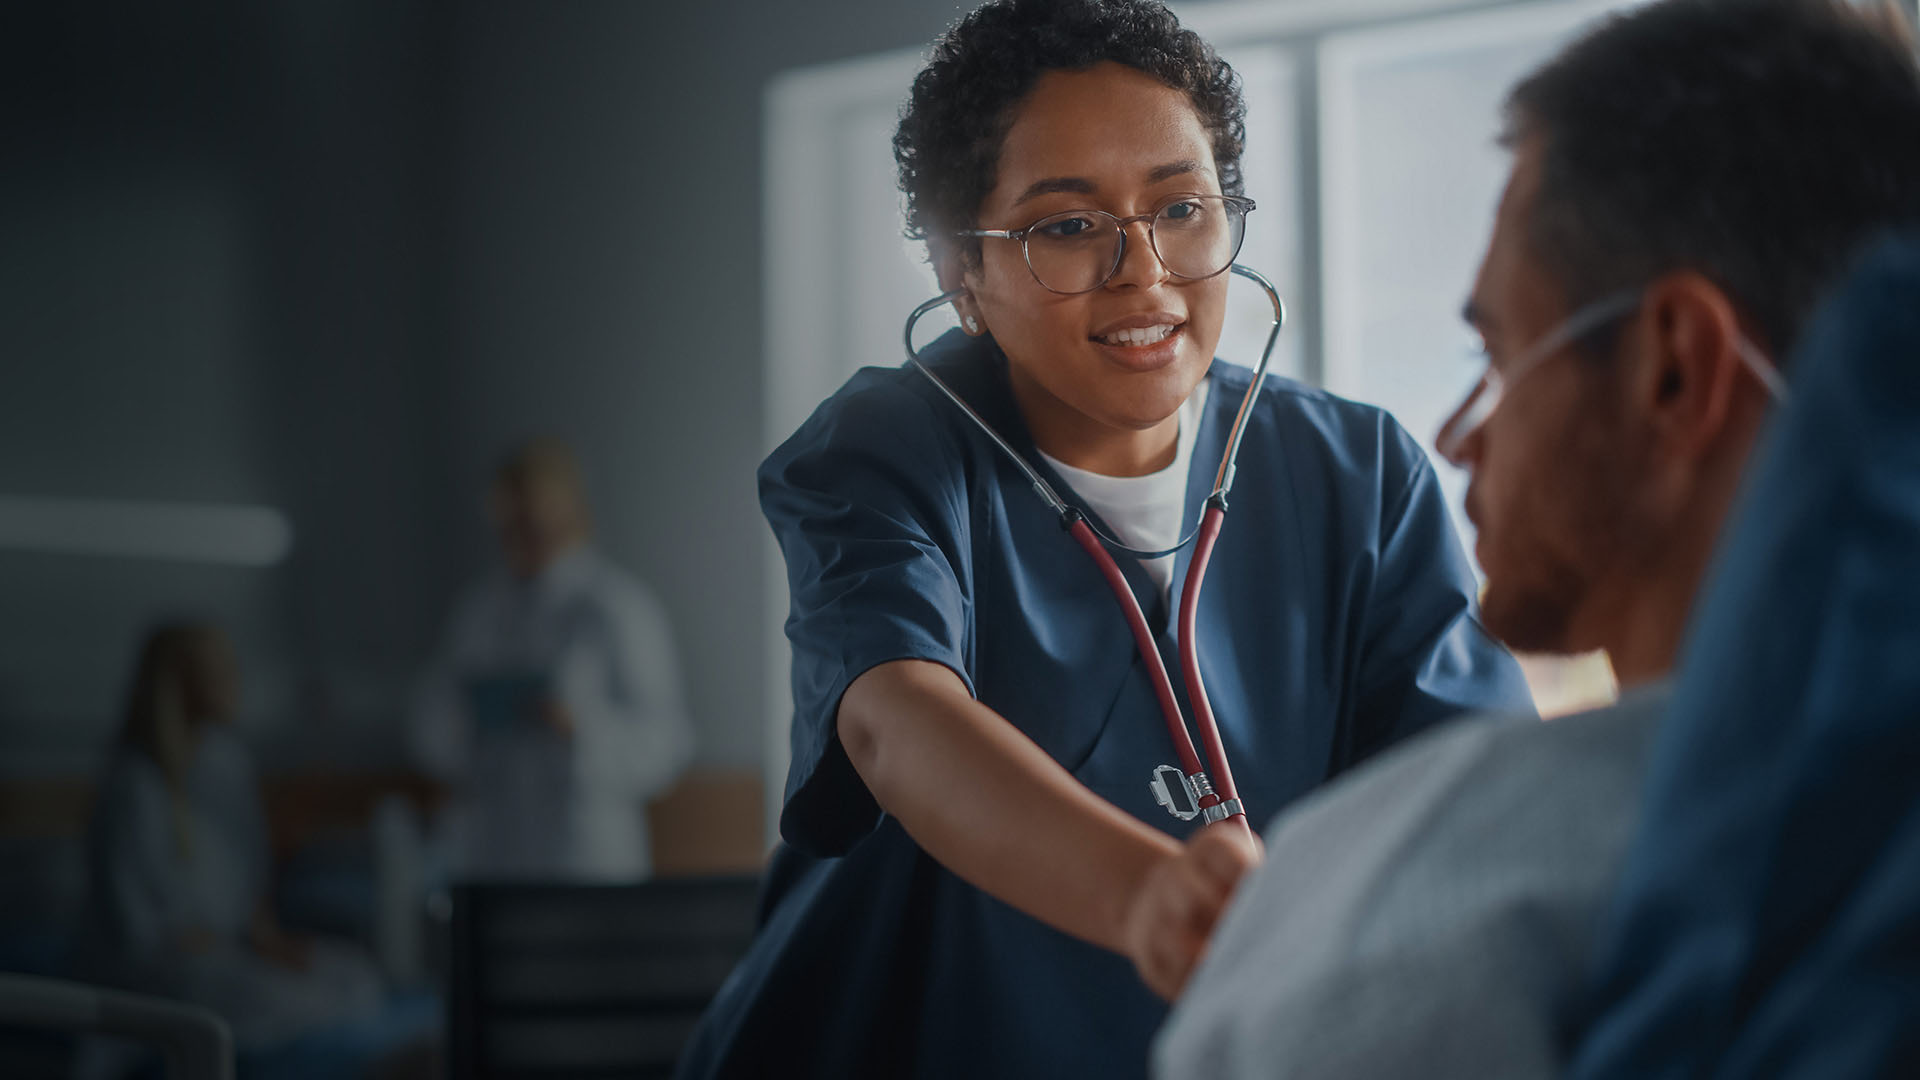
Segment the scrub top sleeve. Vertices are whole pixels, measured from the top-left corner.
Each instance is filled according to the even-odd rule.
[[[1424,452],[1398,424],[1388,420],[1381,520],[1374,580],[1369,596],[1355,716],[1357,757],[1361,758],[1451,716],[1470,711],[1533,713],[1531,697],[1516,660],[1481,626],[1476,602],[1477,584],[1453,526],[1439,482]],[[1391,480],[1404,477],[1396,497]]]
[[[968,663],[972,613],[967,499],[958,450],[922,399],[885,384],[831,398],[760,470],[761,505],[785,557],[792,600],[786,630],[793,649],[792,761],[781,822],[781,834],[800,851],[823,857],[843,854],[880,823],[880,809],[848,760],[837,736],[837,707],[849,683],[879,664],[902,659],[928,660],[948,666],[973,690]]]

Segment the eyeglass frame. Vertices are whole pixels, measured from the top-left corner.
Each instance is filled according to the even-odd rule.
[[[1257,203],[1247,196],[1188,192],[1168,196],[1147,213],[1123,217],[1095,209],[1071,209],[1045,214],[1023,227],[1010,230],[969,229],[956,232],[956,236],[967,238],[995,238],[1013,240],[1020,242],[1023,259],[1035,281],[1048,291],[1060,295],[1082,295],[1101,288],[1111,281],[1125,260],[1128,224],[1143,221],[1148,223],[1148,247],[1168,274],[1183,281],[1207,280],[1229,270],[1245,242],[1245,216],[1257,207]],[[1027,238],[1032,231],[1045,221],[1073,214],[1099,215],[1112,221],[1119,240],[1112,263],[1099,281],[1084,289],[1068,291],[1054,288],[1045,282],[1033,265]],[[1216,199],[1239,216],[1242,226],[1233,251],[1219,269],[1203,275],[1189,277],[1172,271],[1158,250],[1154,229],[1159,214],[1169,207],[1194,199]]]
[[[1450,462],[1461,465],[1463,446],[1486,425],[1502,401],[1508,388],[1554,355],[1600,329],[1639,310],[1644,300],[1644,289],[1630,289],[1610,294],[1580,307],[1524,349],[1503,374],[1488,361],[1483,372],[1435,435],[1435,449]],[[1744,335],[1737,335],[1733,346],[1739,358],[1772,397],[1784,403],[1791,398],[1782,372]]]

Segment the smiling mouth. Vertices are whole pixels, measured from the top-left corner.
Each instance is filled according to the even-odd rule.
[[[1179,328],[1179,324],[1168,324],[1119,330],[1108,334],[1096,336],[1092,339],[1108,346],[1127,347],[1141,347],[1157,344],[1168,338]]]

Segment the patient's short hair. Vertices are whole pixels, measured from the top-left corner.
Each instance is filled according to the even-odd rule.
[[[1677,269],[1692,269],[1713,279],[1741,308],[1771,353],[1784,362],[1815,303],[1868,239],[1892,225],[1920,220],[1920,85],[1909,35],[1834,0],[1665,0],[1610,17],[1516,86],[1507,98],[1505,144],[1540,140],[1542,175],[1526,236],[1534,254],[1561,285],[1573,307]],[[1598,334],[1591,347],[1610,352],[1611,343]]]

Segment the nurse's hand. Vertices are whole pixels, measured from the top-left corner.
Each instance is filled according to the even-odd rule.
[[[1178,856],[1169,857],[1152,868],[1136,893],[1127,923],[1128,954],[1148,987],[1169,1002],[1178,996],[1200,960],[1215,925],[1243,876],[1260,863],[1263,853],[1259,839],[1239,820],[1230,820],[1204,828],[1191,838]]]

